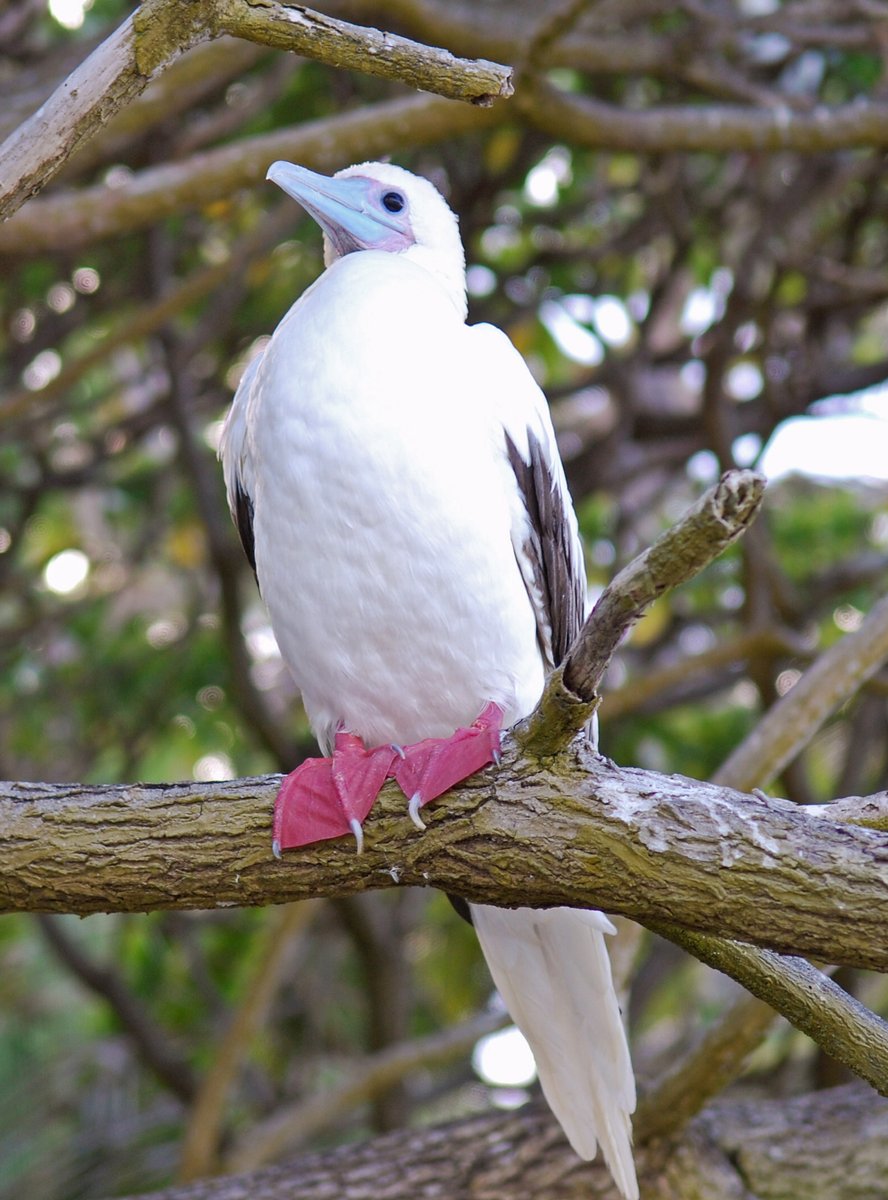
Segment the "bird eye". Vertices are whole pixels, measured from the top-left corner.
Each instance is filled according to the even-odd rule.
[[[402,194],[392,191],[385,194],[382,199],[382,203],[385,209],[391,213],[397,213],[403,210],[406,202]]]

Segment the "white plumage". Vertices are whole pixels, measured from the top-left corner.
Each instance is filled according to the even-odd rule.
[[[282,653],[301,691],[309,719],[326,753],[338,728],[360,735],[367,747],[449,736],[494,700],[508,726],[534,708],[546,675],[577,630],[585,587],[577,529],[544,397],[506,336],[490,326],[467,326],[463,251],[454,216],[432,184],[391,165],[362,164],[329,180],[288,164],[275,164],[269,174],[305,206],[325,229],[327,270],[291,307],[262,355],[245,373],[227,421],[220,450],[231,507],[255,569]],[[604,941],[611,928],[603,914],[564,910],[505,910],[472,905],[473,919],[493,977],[513,1017],[533,1047],[546,1097],[578,1154],[591,1159],[599,1142],[623,1195],[637,1198],[629,1117],[635,1103],[633,1077]]]

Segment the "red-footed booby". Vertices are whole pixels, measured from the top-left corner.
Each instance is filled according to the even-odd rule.
[[[219,447],[231,510],[252,563],[282,654],[302,693],[308,719],[327,758],[309,760],[285,779],[275,806],[274,851],[352,832],[362,848],[362,823],[387,777],[397,780],[421,829],[420,807],[498,757],[500,731],[531,712],[548,673],[566,653],[584,615],[586,587],[581,543],[545,399],[507,335],[487,324],[468,326],[464,253],[455,215],[431,183],[391,164],[353,165],[330,178],[278,161],[267,175],[310,213],[324,231],[326,270],[293,305],[239,384]],[[614,928],[602,913],[576,910],[503,909],[472,904],[470,914],[497,988],[534,1053],[544,1094],[578,1155],[591,1160],[598,1144],[626,1200],[639,1197],[630,1144],[635,1085],[604,938]]]

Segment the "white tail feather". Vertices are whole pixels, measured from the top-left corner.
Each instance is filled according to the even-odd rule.
[[[494,981],[511,1016],[531,1046],[545,1097],[574,1149],[583,1159],[593,1159],[598,1145],[625,1200],[638,1200],[639,1195],[632,1154],[630,1116],[636,1105],[634,1078],[624,1029],[613,985],[604,934],[616,931],[601,912],[559,908],[544,910],[524,908],[509,910],[471,904],[473,922]]]

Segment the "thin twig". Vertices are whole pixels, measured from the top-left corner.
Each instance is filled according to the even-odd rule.
[[[555,754],[577,733],[597,705],[599,685],[623,637],[657,598],[699,573],[746,530],[758,512],[764,495],[765,479],[750,469],[729,471],[650,547],[621,570],[601,595],[562,665],[552,674],[536,711],[514,731],[517,741],[527,752],[543,756]]]
[[[620,571],[600,597],[564,665],[564,681],[570,690],[585,700],[594,698],[615,651],[625,634],[657,598],[697,575],[745,532],[757,514],[764,498],[765,480],[759,473],[749,470],[733,470],[725,473],[719,481],[647,550]]]

